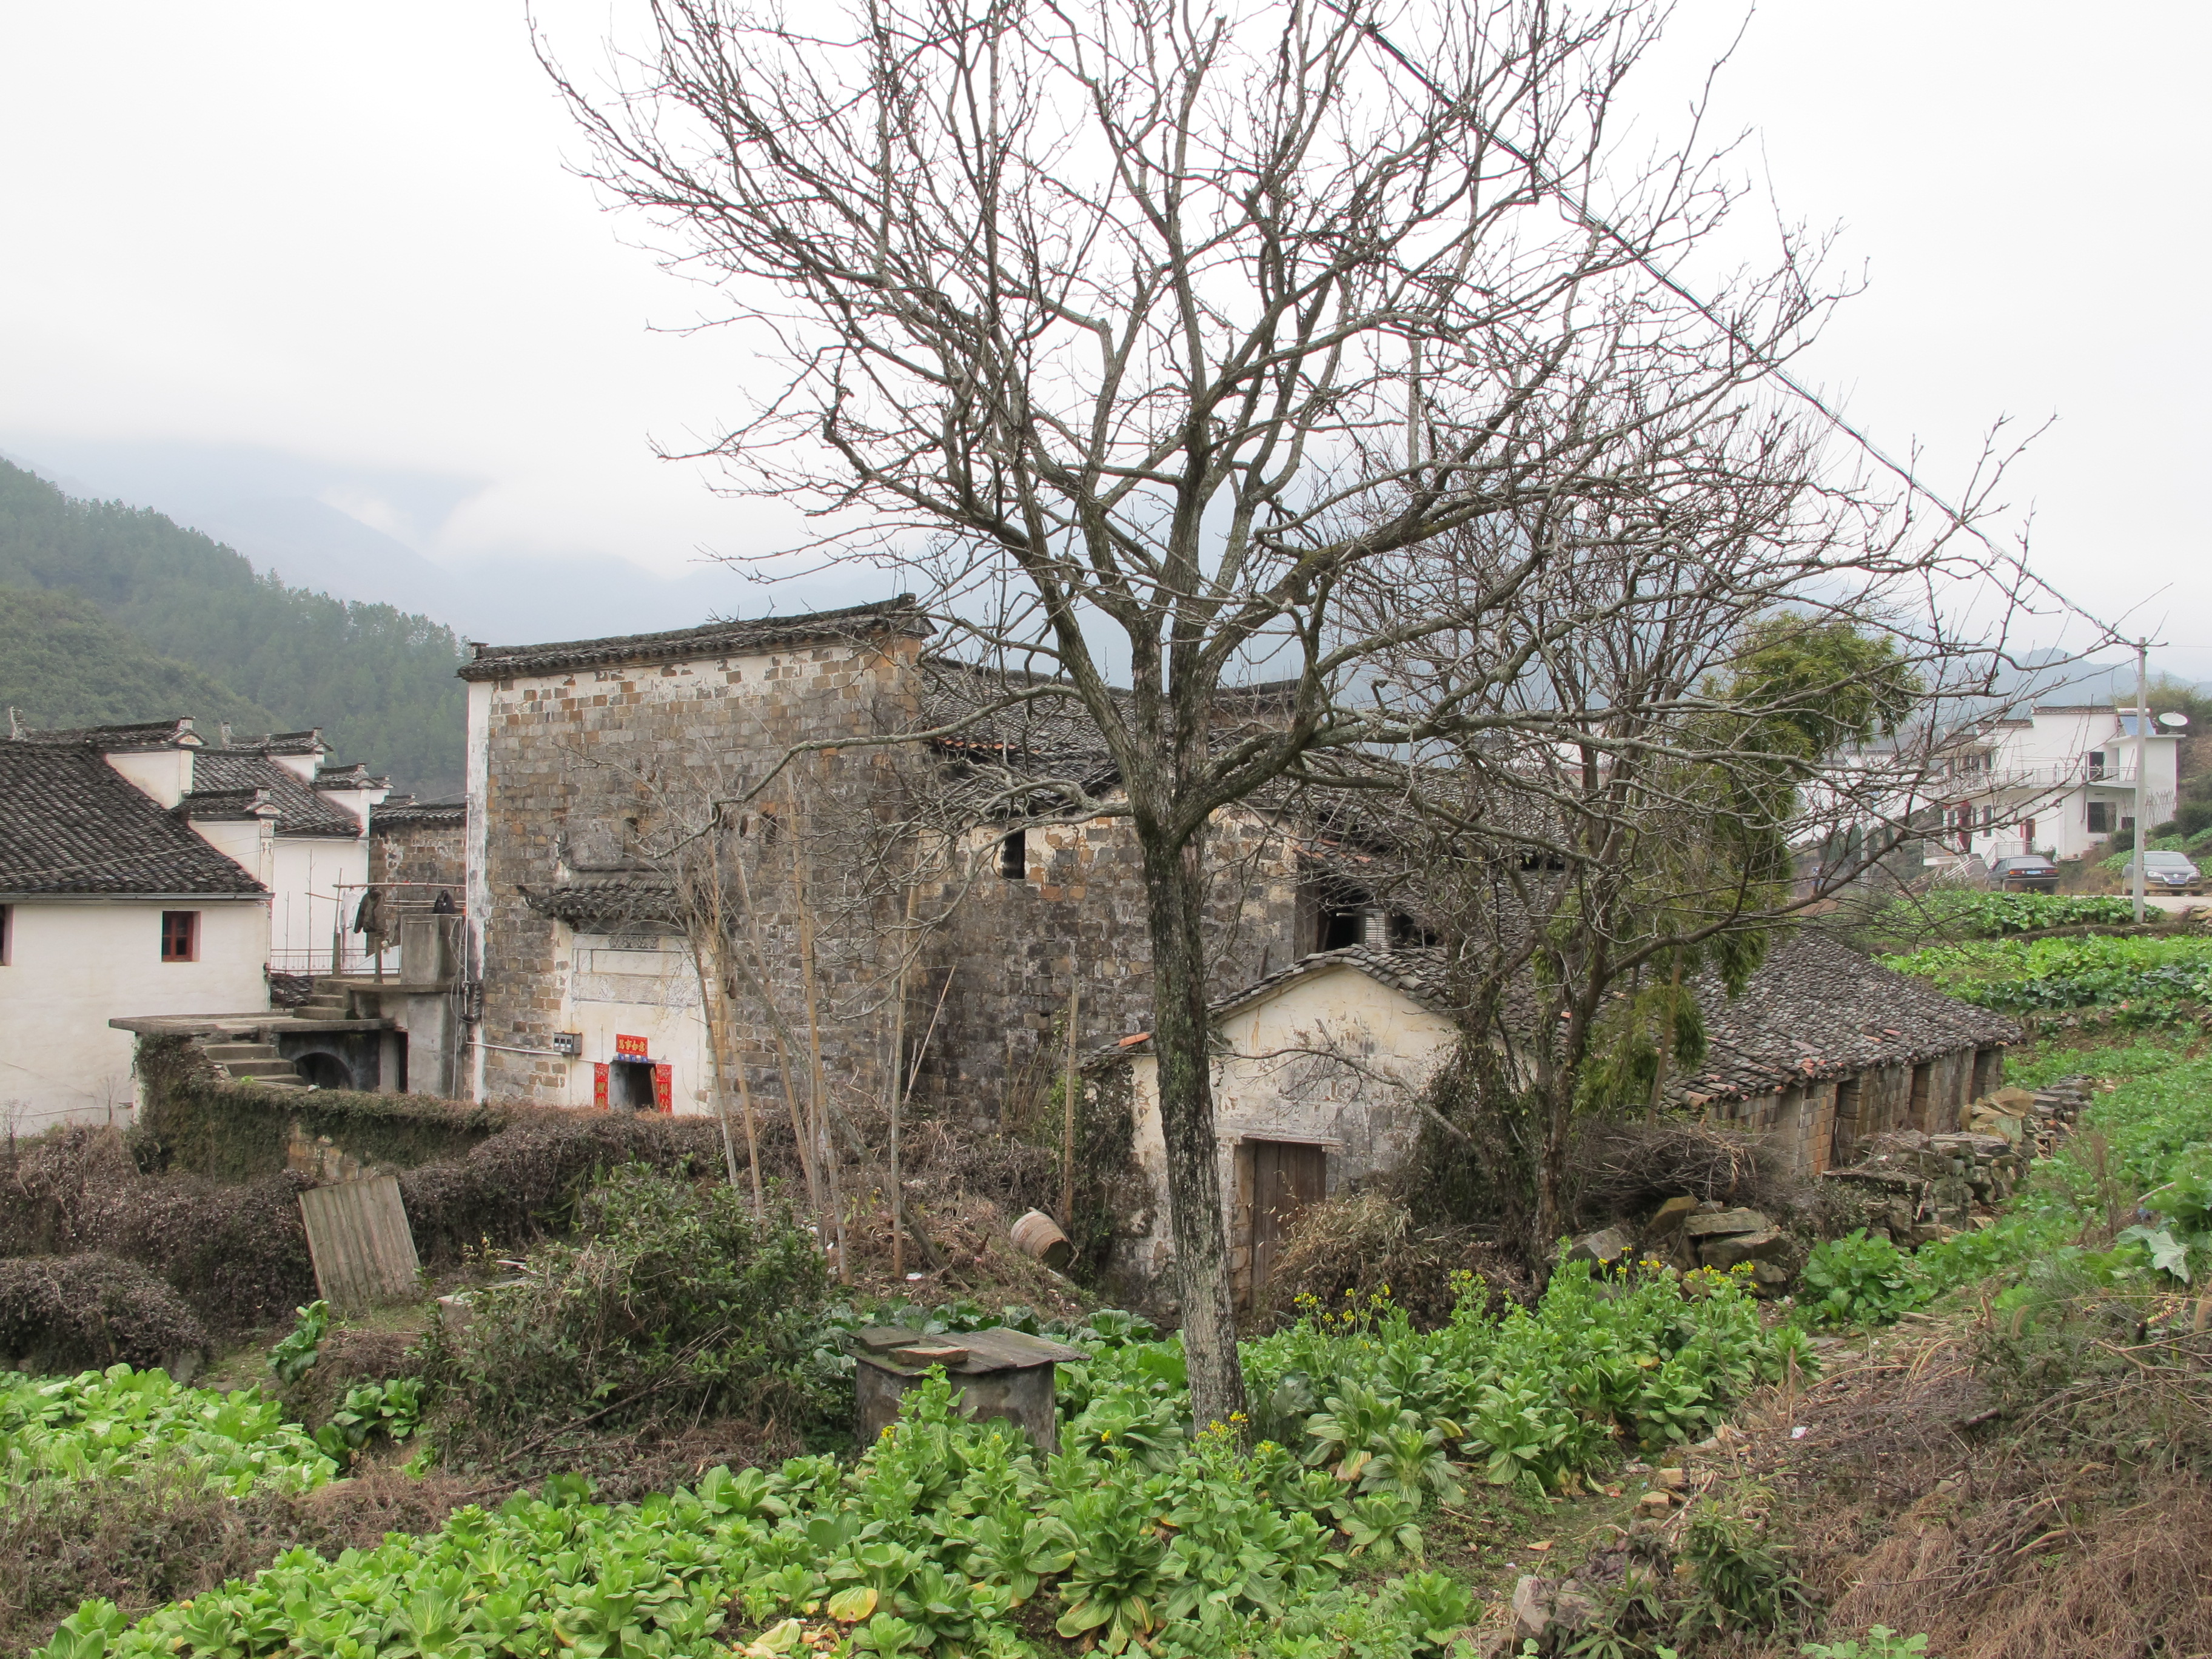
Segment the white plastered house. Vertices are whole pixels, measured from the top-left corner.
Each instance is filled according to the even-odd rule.
[[[1944,843],[1949,850],[1980,856],[1986,863],[2032,852],[2066,860],[2094,854],[2117,831],[2136,828],[2138,739],[2137,715],[2108,704],[2037,705],[2026,715],[1994,720],[1964,735],[1953,749],[1943,814]],[[2177,807],[2180,736],[2154,722],[2141,738],[2144,811],[2150,827],[2170,820]]]
[[[1454,1046],[1457,1030],[1442,995],[1424,975],[1419,957],[1360,945],[1311,955],[1214,1005],[1212,1085],[1233,1279],[1241,1300],[1267,1283],[1284,1230],[1298,1210],[1395,1169],[1413,1153],[1421,1129],[1419,1095]],[[1116,1264],[1139,1281],[1158,1279],[1173,1256],[1167,1220],[1167,1165],[1158,1084],[1158,1062],[1146,1037],[1137,1036],[1091,1060],[1093,1073],[1127,1063],[1135,1164],[1148,1198],[1116,1246]]]
[[[1358,946],[1312,955],[1212,1006],[1212,1084],[1227,1234],[1237,1296],[1247,1301],[1267,1283],[1284,1231],[1304,1206],[1395,1172],[1418,1152],[1425,1114],[1420,1093],[1451,1054],[1461,1035],[1434,951]],[[2021,1036],[2017,1024],[1882,967],[1812,928],[1781,933],[1738,996],[1730,998],[1710,974],[1698,983],[1710,1045],[1704,1060],[1668,1090],[1675,1107],[1765,1139],[1792,1173],[1808,1177],[1853,1159],[1865,1139],[1893,1129],[1952,1130],[1966,1102],[2001,1084],[2005,1048]],[[1167,1221],[1167,1167],[1154,1055],[1145,1036],[1092,1054],[1085,1069],[1098,1089],[1126,1085],[1142,1201],[1116,1243],[1116,1267],[1139,1283],[1159,1282],[1173,1260]]]
[[[385,785],[356,768],[329,768],[317,732],[285,733],[241,744],[206,744],[188,720],[28,733],[0,739],[0,1111],[23,1133],[64,1121],[120,1120],[135,1105],[131,1032],[111,1026],[112,1018],[245,1015],[269,1011],[269,970],[328,973],[333,950],[359,950],[344,932],[348,900],[368,878],[368,818]]]

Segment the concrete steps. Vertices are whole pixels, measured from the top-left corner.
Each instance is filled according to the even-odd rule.
[[[295,1018],[314,1020],[342,1020],[351,1017],[349,995],[343,987],[318,981],[307,1000],[291,1009],[291,1016]]]
[[[269,1087],[305,1089],[307,1085],[291,1060],[283,1059],[272,1043],[264,1042],[228,1041],[203,1043],[204,1053],[219,1069],[233,1080],[253,1080]]]

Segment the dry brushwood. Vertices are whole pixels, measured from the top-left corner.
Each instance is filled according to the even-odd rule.
[[[1578,1137],[1571,1167],[1584,1216],[1608,1218],[1634,1212],[1674,1195],[1689,1195],[1703,1200],[1747,1200],[1780,1183],[1783,1175],[1776,1155],[1760,1142],[1741,1133],[1677,1118],[1663,1118],[1651,1123],[1607,1121],[1590,1123]]]
[[[1273,1329],[1294,1321],[1307,1306],[1340,1311],[1350,1303],[1364,1310],[1372,1297],[1385,1295],[1423,1328],[1433,1328],[1449,1318],[1459,1294],[1453,1275],[1469,1272],[1511,1301],[1533,1301],[1533,1285],[1513,1255],[1468,1227],[1446,1224],[1416,1225],[1403,1201],[1386,1191],[1370,1190],[1311,1205],[1291,1224],[1253,1316],[1260,1329]]]

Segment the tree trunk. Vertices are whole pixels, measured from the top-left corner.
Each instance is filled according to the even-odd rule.
[[[1217,1422],[1243,1431],[1245,1400],[1230,1282],[1218,1156],[1210,1086],[1205,959],[1200,925],[1200,848],[1196,837],[1182,848],[1164,847],[1146,833],[1143,849],[1153,966],[1154,1042],[1166,1162],[1168,1209],[1194,1422],[1200,1430]]]

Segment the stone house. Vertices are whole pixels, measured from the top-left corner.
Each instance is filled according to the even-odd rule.
[[[1458,1042],[1459,1025],[1433,951],[1356,947],[1316,954],[1215,1003],[1213,1086],[1232,1270],[1240,1299],[1266,1285],[1275,1243],[1300,1209],[1394,1171],[1416,1152],[1422,1125],[1419,1095]],[[1735,999],[1713,981],[1700,988],[1709,1048],[1699,1067],[1669,1087],[1673,1103],[1762,1138],[1782,1152],[1787,1170],[1807,1177],[1852,1161],[1860,1141],[1892,1129],[1956,1130],[1966,1103],[2000,1086],[2005,1047],[2021,1039],[2018,1024],[1887,969],[1810,928],[1784,933]],[[1128,1102],[1139,1195],[1116,1245],[1114,1268],[1138,1285],[1157,1281],[1172,1259],[1165,1218],[1166,1167],[1153,1058],[1139,1034],[1088,1057],[1085,1073],[1103,1095]]]
[[[712,799],[740,797],[793,744],[822,744],[737,817],[764,980],[794,1048],[805,1027],[805,956],[794,883],[805,881],[823,1073],[833,1094],[881,1098],[899,939],[915,939],[907,975],[909,1053],[920,1049],[925,1095],[984,1121],[1046,1084],[1078,977],[1078,1040],[1087,1046],[1145,1022],[1150,1004],[1143,890],[1128,823],[1114,817],[1015,828],[988,810],[965,818],[915,799],[968,768],[1039,780],[1080,775],[1110,797],[1112,769],[1079,720],[1024,713],[977,719],[916,759],[914,746],[837,746],[896,732],[943,729],[1006,682],[925,657],[928,625],[909,600],[831,611],[544,646],[483,647],[460,672],[470,685],[467,915],[483,990],[468,1066],[471,1097],[678,1111],[711,1110],[715,1067],[678,890],[660,850],[702,818]],[[1209,921],[1221,981],[1245,982],[1295,959],[1333,920],[1316,908],[1297,839],[1257,811],[1223,812],[1211,836]],[[902,933],[902,890],[872,890],[865,879],[931,811],[958,854],[915,887],[919,936]],[[757,1011],[733,1036],[746,1090],[775,1112],[782,1091],[771,1031]]]
[[[1701,1109],[1709,1120],[1754,1132],[1785,1150],[1792,1170],[1809,1176],[1852,1162],[1859,1142],[1893,1128],[1944,1133],[1959,1127],[1961,1108],[2002,1085],[2004,1050],[2022,1037],[2016,1022],[1940,993],[1924,981],[1892,971],[1813,929],[1801,928],[1778,938],[1739,998],[1729,1000],[1713,985],[1701,999],[1710,1044],[1705,1061],[1670,1091],[1677,1102]]]

